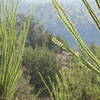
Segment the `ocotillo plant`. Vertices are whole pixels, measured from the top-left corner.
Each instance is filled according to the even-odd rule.
[[[91,6],[88,2],[87,0],[82,0],[88,11],[92,18],[96,24],[99,30],[100,30],[100,19],[98,19],[98,18],[93,10]],[[98,7],[99,9],[100,7],[100,0],[95,0]]]
[[[98,7],[100,10],[100,0],[95,0]]]
[[[95,72],[96,74],[100,76],[100,60],[98,59],[97,58],[91,51],[88,47],[82,40],[79,34],[71,20],[68,16],[68,15],[65,10],[57,1],[58,0],[52,0],[52,2],[60,19],[65,25],[65,26],[72,34],[74,38],[77,42],[85,54],[87,55],[88,59],[87,59],[80,55],[76,55],[74,51],[74,50],[71,49],[66,47],[66,46],[55,38],[52,39],[55,44],[56,42],[56,44],[64,49],[67,49],[68,50],[75,56],[86,66],[91,70]],[[96,14],[95,14],[92,8],[88,2],[87,0],[82,0],[88,11],[96,24],[99,30],[100,30],[100,18],[99,20]],[[98,0],[96,0],[96,2],[99,8],[100,5],[100,1]],[[88,62],[90,61],[91,59],[92,63]],[[90,60],[88,60],[89,58]]]
[[[68,90],[68,86],[67,82],[68,80],[66,76],[66,70],[63,68],[62,68],[59,73],[60,73],[60,77],[58,74],[55,74],[55,77],[57,82],[56,83],[52,81],[50,77],[48,77],[50,84],[52,88],[52,90],[50,89],[49,88],[46,83],[41,74],[39,73],[41,78],[49,92],[52,100],[68,100],[69,96]]]
[[[98,59],[97,58],[91,51],[88,47],[82,40],[78,32],[74,26],[72,22],[68,16],[68,15],[65,11],[63,7],[55,0],[52,0],[52,2],[57,12],[60,19],[65,25],[68,30],[72,33],[73,37],[74,37],[81,48],[86,55],[87,57],[84,58],[84,56],[78,54],[77,56],[77,54],[74,50],[69,47],[65,45],[54,37],[52,39],[53,42],[57,45],[65,50],[66,50],[72,53],[82,64],[83,67],[83,65],[85,66],[98,75],[99,78],[100,76],[100,60]],[[56,75],[56,79],[57,83],[52,82],[49,76],[48,79],[49,77],[49,81],[51,85],[52,89],[49,88],[45,81],[40,73],[39,73],[41,78],[45,85],[47,89],[50,94],[52,100],[69,100],[69,96],[70,96],[69,92],[68,81],[66,78],[66,73],[65,71],[61,71],[60,75],[62,76],[60,78],[59,75]],[[90,5],[87,1],[88,0],[82,0],[91,16],[96,24],[98,28],[99,30],[100,28],[100,21],[94,12]],[[98,6],[98,8],[100,3],[96,1],[96,2]],[[71,80],[70,77],[69,79]],[[92,60],[92,64],[91,62]]]
[[[0,65],[0,100],[10,100],[12,99],[16,89],[19,78],[21,74],[21,69],[20,69],[22,57],[24,49],[25,42],[27,37],[28,30],[29,28],[30,18],[26,21],[24,26],[20,33],[19,34],[17,30],[16,32],[16,13],[18,6],[19,2],[15,0],[0,0],[0,40],[1,46],[0,44],[1,53],[0,58],[1,56]],[[17,41],[18,39],[18,43]]]

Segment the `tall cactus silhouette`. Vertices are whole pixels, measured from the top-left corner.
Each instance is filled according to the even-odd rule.
[[[52,4],[54,5],[54,9],[55,8],[58,15],[60,19],[65,25],[66,28],[70,31],[74,38],[77,42],[83,51],[87,56],[88,59],[85,58],[81,55],[76,55],[74,50],[73,50],[70,48],[68,48],[62,43],[55,38],[52,39],[53,42],[64,49],[65,49],[69,50],[72,54],[78,58],[82,63],[83,64],[89,68],[89,69],[93,71],[98,75],[100,76],[100,60],[98,59],[97,58],[88,47],[82,40],[77,30],[71,20],[68,16],[67,12],[65,10],[61,5],[61,4],[58,3],[57,0],[52,0]],[[99,30],[100,30],[100,20],[95,13],[87,0],[82,0],[88,11],[92,18],[96,24]],[[95,0],[98,7],[100,7],[100,2],[99,0]],[[89,62],[91,59],[92,63]]]
[[[0,47],[1,51],[0,70],[0,100],[10,100],[12,99],[16,89],[19,78],[21,74],[21,69],[20,69],[22,57],[24,49],[25,42],[27,37],[28,30],[29,28],[30,18],[26,21],[24,26],[20,33],[17,31],[16,30],[16,11],[18,7],[19,3],[17,0],[0,0],[0,43],[1,43]],[[17,41],[18,39],[18,43]]]

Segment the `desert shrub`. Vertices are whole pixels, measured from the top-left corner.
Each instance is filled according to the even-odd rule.
[[[95,73],[91,73],[91,71],[84,67],[85,68],[79,68],[79,66],[76,66],[78,67],[72,70],[70,70],[66,67],[62,67],[62,69],[58,72],[61,74],[55,74],[55,79],[57,82],[58,83],[54,83],[54,81],[52,81],[50,77],[48,77],[50,84],[52,88],[49,87],[45,81],[45,80],[42,75],[40,72],[40,74],[41,78],[49,92],[51,96],[51,99],[54,100],[63,100],[61,99],[66,100],[99,100],[100,98],[100,87],[99,83],[100,85],[100,80],[98,80],[98,77],[99,76],[95,75]]]
[[[23,65],[26,69],[26,73],[30,75],[31,76],[30,83],[31,85],[35,86],[35,91],[32,92],[34,93],[38,93],[36,92],[41,91],[42,94],[44,91],[45,96],[47,93],[46,89],[39,75],[39,71],[41,73],[49,86],[50,86],[49,82],[48,81],[48,76],[50,76],[52,80],[55,80],[55,73],[57,73],[61,66],[60,65],[57,61],[56,56],[56,54],[55,53],[50,51],[45,47],[41,47],[37,48],[34,50],[30,47],[31,48],[26,48],[23,59]]]
[[[35,96],[32,92],[33,89],[34,91],[34,87],[29,84],[30,80],[30,76],[27,75],[27,76],[23,74],[20,80],[17,88],[14,96],[14,100],[37,100],[38,93],[37,95],[36,93]]]

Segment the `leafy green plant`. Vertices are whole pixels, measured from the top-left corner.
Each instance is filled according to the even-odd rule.
[[[1,53],[0,70],[0,100],[10,100],[12,99],[16,89],[18,82],[20,76],[22,72],[20,68],[21,64],[22,57],[24,49],[25,42],[26,40],[29,27],[31,17],[26,21],[24,25],[23,30],[20,31],[20,33],[16,31],[16,13],[19,3],[19,1],[11,0],[0,0],[0,39],[1,45],[0,50],[1,48]],[[19,41],[17,44],[17,40],[19,40]]]
[[[74,53],[76,52],[70,48],[67,47],[62,43],[55,38],[54,38],[51,40],[59,46],[66,50],[66,49],[68,50],[75,56],[86,66],[91,70],[95,72],[96,74],[100,76],[100,60],[98,59],[97,58],[88,47],[82,40],[78,32],[72,22],[68,16],[68,15],[65,11],[63,7],[56,1],[58,0],[52,0],[52,2],[57,12],[59,17],[61,20],[65,25],[68,30],[72,33],[73,37],[74,37],[81,48],[86,55],[88,59],[84,58],[82,55],[78,55]],[[92,17],[98,28],[99,30],[100,28],[100,21],[96,15],[93,11],[91,7],[87,1],[88,0],[82,0],[85,5],[87,8],[89,12]],[[89,62],[91,59],[92,63]]]

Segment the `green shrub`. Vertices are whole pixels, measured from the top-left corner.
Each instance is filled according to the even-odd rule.
[[[66,67],[62,67],[62,69],[58,72],[60,72],[60,76],[59,74],[55,74],[55,79],[57,82],[56,84],[53,80],[52,81],[50,77],[48,77],[50,84],[52,88],[49,87],[42,75],[43,74],[40,74],[41,78],[49,92],[51,96],[51,99],[54,100],[99,100],[100,98],[100,84],[99,86],[100,82],[98,79],[98,76],[93,73],[91,73],[91,71],[86,68],[79,68],[79,66],[78,66],[72,70],[70,70]]]
[[[40,72],[43,76],[49,86],[51,85],[48,83],[48,76],[50,76],[52,80],[55,80],[55,73],[57,73],[61,66],[60,65],[57,61],[56,56],[56,54],[55,53],[50,51],[45,47],[39,47],[34,50],[31,48],[26,48],[23,59],[23,65],[26,69],[26,73],[30,75],[31,76],[31,80],[30,81],[31,85],[35,86],[35,91],[33,91],[33,93],[36,92],[35,93],[39,91],[40,90],[42,94],[42,95],[44,94],[45,96],[45,93],[48,94],[44,85],[38,73]]]
[[[38,94],[34,95],[32,92],[33,89],[34,91],[34,87],[29,84],[30,80],[30,77],[29,76],[25,76],[24,73],[20,79],[18,87],[17,86],[16,92],[14,96],[15,99],[13,100],[37,100],[37,98]]]

